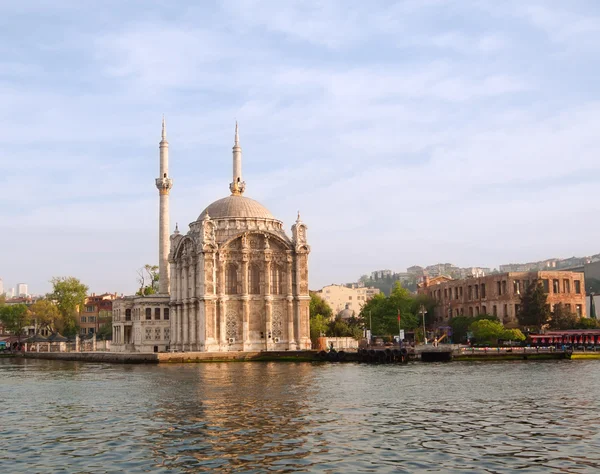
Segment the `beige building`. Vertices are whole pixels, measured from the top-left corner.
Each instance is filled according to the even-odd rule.
[[[242,156],[237,126],[233,151],[233,180],[229,187],[231,195],[212,203],[203,210],[185,235],[176,230],[167,240],[168,212],[168,195],[173,183],[168,176],[168,146],[163,120],[163,134],[160,146],[160,177],[156,181],[160,196],[159,225],[159,261],[160,273],[159,294],[146,297],[128,297],[114,301],[113,309],[113,343],[110,350],[152,352],[168,350],[183,351],[228,351],[303,350],[311,348],[309,320],[308,263],[307,227],[298,217],[291,229],[291,239],[285,232],[282,221],[278,220],[261,204],[243,195],[246,185],[242,178]]]
[[[532,272],[511,272],[461,280],[454,280],[448,277],[424,278],[418,289],[418,293],[428,295],[437,301],[434,318],[437,325],[445,325],[452,316],[476,316],[480,314],[496,315],[505,325],[516,327],[521,295],[534,280],[541,281],[548,296],[547,300],[551,311],[556,303],[562,303],[571,311],[582,317],[586,317],[586,309],[584,275],[578,272],[556,271],[534,271]]]
[[[327,302],[332,309],[334,317],[346,308],[354,312],[354,316],[358,316],[363,305],[376,294],[380,293],[380,289],[369,287],[369,288],[355,286],[349,287],[342,285],[337,285],[334,284],[324,287],[316,292]]]

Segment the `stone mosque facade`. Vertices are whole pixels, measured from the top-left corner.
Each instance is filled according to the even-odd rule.
[[[160,143],[160,177],[155,180],[159,193],[159,291],[156,295],[124,297],[113,302],[113,341],[110,350],[120,352],[197,351],[203,352],[307,350],[311,348],[309,320],[308,260],[310,250],[306,235],[307,227],[298,217],[291,229],[291,238],[286,234],[282,221],[278,220],[259,202],[244,196],[246,185],[242,177],[242,156],[237,123],[233,151],[233,179],[229,186],[230,195],[214,202],[204,209],[185,235],[176,230],[169,236],[169,196],[172,185],[168,172],[168,142],[163,118],[162,139]]]

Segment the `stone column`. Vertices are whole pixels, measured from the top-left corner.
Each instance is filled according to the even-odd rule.
[[[227,346],[226,329],[226,310],[225,287],[226,260],[224,255],[219,255],[219,265],[217,278],[218,282],[219,301],[218,308],[218,322],[220,350],[224,350]]]
[[[197,335],[197,330],[196,326],[197,322],[196,302],[197,288],[197,263],[196,259],[192,256],[190,261],[191,279],[190,300],[189,307],[190,329],[190,350],[195,350],[196,339]]]
[[[249,270],[249,255],[244,251],[242,258],[242,328],[242,339],[244,344],[250,344],[250,334],[249,311],[249,290],[248,286]]]
[[[265,298],[264,296],[265,304],[265,341],[267,350],[270,348],[273,341],[272,334],[272,307],[271,284],[271,267],[270,254],[265,252]]]
[[[295,350],[296,348],[294,321],[293,292],[293,261],[292,256],[288,254],[287,259],[287,270],[286,274],[287,280],[287,293],[286,297],[287,303],[287,310],[288,328],[287,332],[288,338],[288,346],[289,350]]]

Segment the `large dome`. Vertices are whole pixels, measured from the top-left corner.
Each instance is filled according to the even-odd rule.
[[[258,202],[252,199],[239,195],[232,195],[216,201],[209,205],[200,215],[198,220],[202,220],[208,212],[210,219],[229,218],[262,218],[275,220],[274,216],[262,205]]]

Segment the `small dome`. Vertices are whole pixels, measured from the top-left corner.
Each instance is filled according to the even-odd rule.
[[[339,318],[343,320],[347,320],[353,318],[354,316],[354,311],[350,309],[348,304],[346,304],[345,309],[340,312],[338,316],[339,316]]]
[[[208,212],[210,218],[218,219],[223,218],[258,218],[271,219],[275,220],[274,216],[263,206],[255,200],[239,195],[232,195],[216,201],[209,205],[200,215],[198,220],[202,220]]]

